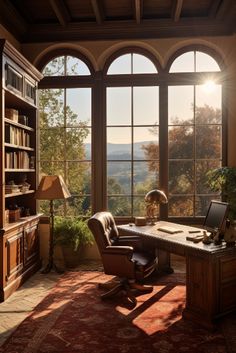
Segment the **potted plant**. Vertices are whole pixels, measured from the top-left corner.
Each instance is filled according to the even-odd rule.
[[[207,182],[212,191],[221,192],[223,199],[229,203],[229,215],[228,217],[231,221],[232,222],[236,220],[236,167],[221,167],[214,169],[210,170],[207,174]]]
[[[54,245],[60,245],[62,250],[63,255],[66,268],[67,267],[76,267],[79,263],[81,259],[82,251],[86,245],[92,245],[94,242],[94,238],[87,225],[87,222],[77,217],[62,217],[56,216],[54,223]]]

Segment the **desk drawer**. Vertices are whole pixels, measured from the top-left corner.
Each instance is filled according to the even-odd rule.
[[[228,257],[226,258],[220,259],[220,281],[225,283],[226,282],[231,280],[236,279],[236,258],[234,257]]]

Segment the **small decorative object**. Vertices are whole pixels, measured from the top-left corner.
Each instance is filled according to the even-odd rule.
[[[21,187],[20,189],[22,193],[24,193],[30,189],[30,185],[27,181],[27,177],[26,174],[23,174],[21,180]]]
[[[207,231],[204,230],[203,233],[203,238],[202,242],[205,244],[210,244],[212,241],[211,234],[207,234]]]
[[[5,193],[7,194],[12,193],[16,193],[20,192],[20,189],[21,185],[19,185],[15,184],[14,180],[12,180],[8,182],[7,183],[5,186]]]
[[[224,240],[228,246],[233,245],[235,245],[236,237],[236,226],[235,222],[231,222],[230,220],[227,220],[224,234]]]
[[[15,204],[9,206],[9,223],[18,221],[19,220],[21,215],[20,214],[20,208]]]
[[[146,217],[135,217],[135,225],[138,226],[145,226],[146,224]]]
[[[215,245],[220,245],[222,242],[220,232],[221,231],[217,228],[216,228],[213,233],[212,236],[213,236],[213,240]]]
[[[155,189],[148,192],[145,197],[145,201],[147,205],[146,207],[147,217],[151,224],[155,224],[155,220],[157,217],[158,205],[161,204],[165,204],[169,201],[168,200],[164,192],[160,190],[156,189]]]

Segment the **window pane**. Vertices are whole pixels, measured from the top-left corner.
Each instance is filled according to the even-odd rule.
[[[146,155],[149,147],[151,144],[151,146],[155,145],[156,152],[157,151],[158,131],[159,133],[158,128],[153,129],[144,127],[135,127],[133,130],[134,155],[134,159],[143,159],[150,158],[149,154],[148,152],[148,156]],[[151,157],[156,159],[160,157],[157,154],[155,157]]]
[[[67,200],[67,216],[87,216],[87,217],[91,216],[91,197],[86,195],[81,197],[73,196]]]
[[[151,163],[146,162],[134,162],[133,165],[133,170],[134,177],[133,175],[134,194],[141,194],[146,195],[147,192],[158,187],[159,183],[159,161],[153,161],[152,163],[155,163],[155,167],[153,169]]]
[[[65,166],[64,161],[59,162],[57,161],[52,161],[54,160],[47,161],[41,160],[40,167],[40,177],[42,177],[44,175],[61,175],[64,179],[65,170]]]
[[[211,56],[205,53],[196,51],[196,72],[205,72],[220,71],[219,65],[217,63]]]
[[[172,73],[183,72],[194,72],[194,52],[192,51],[190,52],[188,52],[181,55],[175,59],[170,68],[170,72]]]
[[[66,103],[67,107],[66,122],[67,126],[75,126],[83,124],[89,126],[91,126],[91,88],[75,88],[71,89],[67,89],[66,92]]]
[[[112,195],[121,194],[131,194],[131,163],[129,162],[108,162],[107,165],[107,174],[108,180],[107,191],[109,195],[114,194]]]
[[[146,215],[146,204],[143,196],[141,197],[136,197],[136,195],[133,199],[133,212],[134,216],[141,216],[145,217]],[[159,214],[159,209],[158,211],[158,216]]]
[[[108,208],[111,213],[115,216],[130,216],[131,214],[131,197],[124,196],[122,197],[110,196],[112,197],[108,197]]]
[[[90,71],[85,63],[79,59],[75,57],[69,56],[67,56],[66,67],[66,75],[90,75]]]
[[[66,163],[67,167],[66,171],[67,175],[67,185],[71,194],[79,195],[84,194],[90,194],[91,192],[91,163],[89,162],[68,162]]]
[[[107,125],[130,125],[131,123],[131,87],[117,87],[113,88],[107,88]]]
[[[55,58],[48,63],[44,68],[42,72],[45,76],[64,76],[65,74],[65,56],[61,56],[56,58]]]
[[[205,160],[207,161],[197,161],[196,164],[196,190],[197,194],[213,194],[213,191],[211,191],[207,183],[207,175],[206,175],[209,170],[217,168],[221,166],[221,164],[219,160],[209,160],[211,161]]]
[[[90,144],[91,146],[91,137],[90,128],[83,127],[85,128],[67,128],[66,131],[66,138],[64,146],[64,154],[66,150],[67,161],[68,160],[82,160],[86,159],[86,156],[88,156],[88,149]]]
[[[195,118],[197,124],[221,124],[222,120],[222,89],[221,85],[217,85],[213,83],[210,85],[206,84],[204,85],[200,85],[196,86],[196,105]]]
[[[194,156],[194,140],[193,127],[191,126],[175,126],[169,128],[169,158],[174,159],[180,159],[193,158]]]
[[[107,159],[110,160],[124,160],[131,159],[131,128],[129,127],[122,127],[118,128],[107,128]]]
[[[64,160],[65,140],[66,139],[65,134],[65,128],[61,128],[57,127],[59,128],[41,129],[40,134],[40,157],[42,160],[46,160],[55,161]]]
[[[169,161],[169,192],[172,194],[184,194],[191,193],[191,195],[194,191],[194,166],[193,161]]]
[[[133,72],[134,74],[147,73],[157,73],[157,70],[155,66],[150,59],[149,59],[143,55],[137,54],[133,54]]]
[[[40,120],[40,128],[46,128],[58,126],[63,126],[64,124],[64,104],[65,90],[63,89],[43,89],[45,90],[40,90],[39,100]]]
[[[169,125],[178,124],[192,124],[193,122],[194,110],[193,112],[194,96],[194,86],[170,86],[168,89],[168,117]]]
[[[178,216],[184,217],[188,217],[193,216],[193,205],[194,205],[193,201],[193,197],[187,196],[170,196],[168,202],[169,216],[172,217],[180,217]]]
[[[222,139],[222,135],[221,126],[211,126],[209,125],[201,126],[200,125],[196,127],[196,157],[199,158],[216,159],[220,159],[221,157],[221,153],[222,147],[221,143]]]
[[[155,87],[133,87],[133,97],[134,121],[134,125],[154,125],[159,123],[159,87],[153,86]]]
[[[126,54],[119,57],[112,62],[108,70],[107,74],[131,74],[131,54]]]
[[[221,201],[221,199],[219,195],[212,195],[210,196],[200,196],[196,197],[195,208],[196,209],[195,214],[197,216],[206,216],[209,205],[212,199]]]

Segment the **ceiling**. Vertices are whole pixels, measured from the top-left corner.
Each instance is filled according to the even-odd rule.
[[[22,43],[35,42],[87,40],[131,39],[154,38],[163,38],[184,37],[208,35],[212,36],[231,35],[236,32],[236,0],[230,0],[41,0],[37,1],[27,0],[0,0],[0,23]]]

